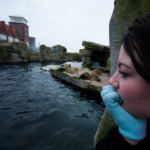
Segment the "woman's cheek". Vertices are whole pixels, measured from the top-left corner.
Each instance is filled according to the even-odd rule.
[[[129,89],[129,86],[125,87],[127,86],[123,86],[123,87],[119,89],[118,93],[121,97],[123,100],[123,102],[127,105],[129,105],[133,103],[133,99],[135,96],[130,87]]]
[[[136,97],[134,93],[135,92],[132,92],[131,88],[127,87],[129,88],[124,88],[120,91],[119,95],[122,97],[123,101],[122,105],[124,108],[125,109],[129,112],[129,113],[134,114],[134,111],[136,104],[137,106],[136,101]]]

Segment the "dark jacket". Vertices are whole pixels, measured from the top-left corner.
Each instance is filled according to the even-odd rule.
[[[139,144],[135,145],[135,146],[128,143],[119,132],[119,131],[118,127],[114,127],[114,128],[110,130],[106,137],[105,137],[100,141],[98,142],[96,146],[96,150],[150,150],[150,120],[148,120],[148,126],[147,124],[148,129],[147,130],[147,134],[146,138],[140,141]]]

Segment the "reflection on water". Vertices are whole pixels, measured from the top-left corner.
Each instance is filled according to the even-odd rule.
[[[88,100],[80,95],[80,91],[76,90],[70,86],[64,84],[60,81],[52,77],[49,72],[44,72],[40,69],[43,65],[39,63],[30,63],[32,64],[18,65],[1,65],[0,68],[0,136],[0,149],[5,150],[56,150],[60,149],[69,150],[89,150],[93,149],[93,138],[97,128],[103,112],[103,107],[99,105],[92,99],[88,98]]]

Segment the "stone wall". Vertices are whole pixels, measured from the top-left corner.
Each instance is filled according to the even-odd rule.
[[[111,71],[111,75],[113,75],[116,70],[119,53],[122,42],[123,35],[127,32],[128,29],[132,24],[135,18],[142,16],[147,13],[150,12],[150,1],[148,0],[135,0],[137,1],[131,0],[116,0],[112,16],[110,22],[109,30],[110,38],[110,53]]]
[[[44,45],[41,45],[40,48],[40,52],[42,56],[44,62],[45,61],[58,61],[63,62],[64,61],[65,53],[65,48],[64,48],[61,46],[60,45],[52,47],[56,50],[54,51],[53,52],[51,48]]]
[[[0,63],[5,63],[22,62],[31,62],[35,61],[44,62],[57,62],[74,61],[81,61],[81,57],[79,53],[67,53],[66,50],[67,52],[66,48],[60,45],[53,46],[54,50],[53,52],[52,49],[53,48],[42,45],[40,47],[40,52],[36,52],[32,51],[27,47],[26,43],[22,42],[12,42],[14,43],[0,44]]]
[[[26,43],[22,42],[14,42],[12,43],[4,44],[0,44],[0,63],[5,62],[24,62],[28,61],[28,54],[27,47]]]
[[[28,51],[28,62],[33,62],[37,61],[38,62],[42,62],[43,60],[41,53],[36,52]]]
[[[76,61],[81,62],[82,61],[82,57],[81,54],[77,53],[65,53],[65,61]]]

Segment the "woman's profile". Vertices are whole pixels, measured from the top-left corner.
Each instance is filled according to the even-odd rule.
[[[104,87],[101,93],[101,96],[105,104],[107,109],[110,113],[114,119],[118,127],[116,127],[110,130],[107,136],[97,143],[96,150],[139,150],[143,150],[150,149],[150,120],[149,122],[150,116],[150,13],[143,17],[137,18],[124,36],[118,60],[118,66],[115,74],[111,77],[109,81],[109,85]]]

